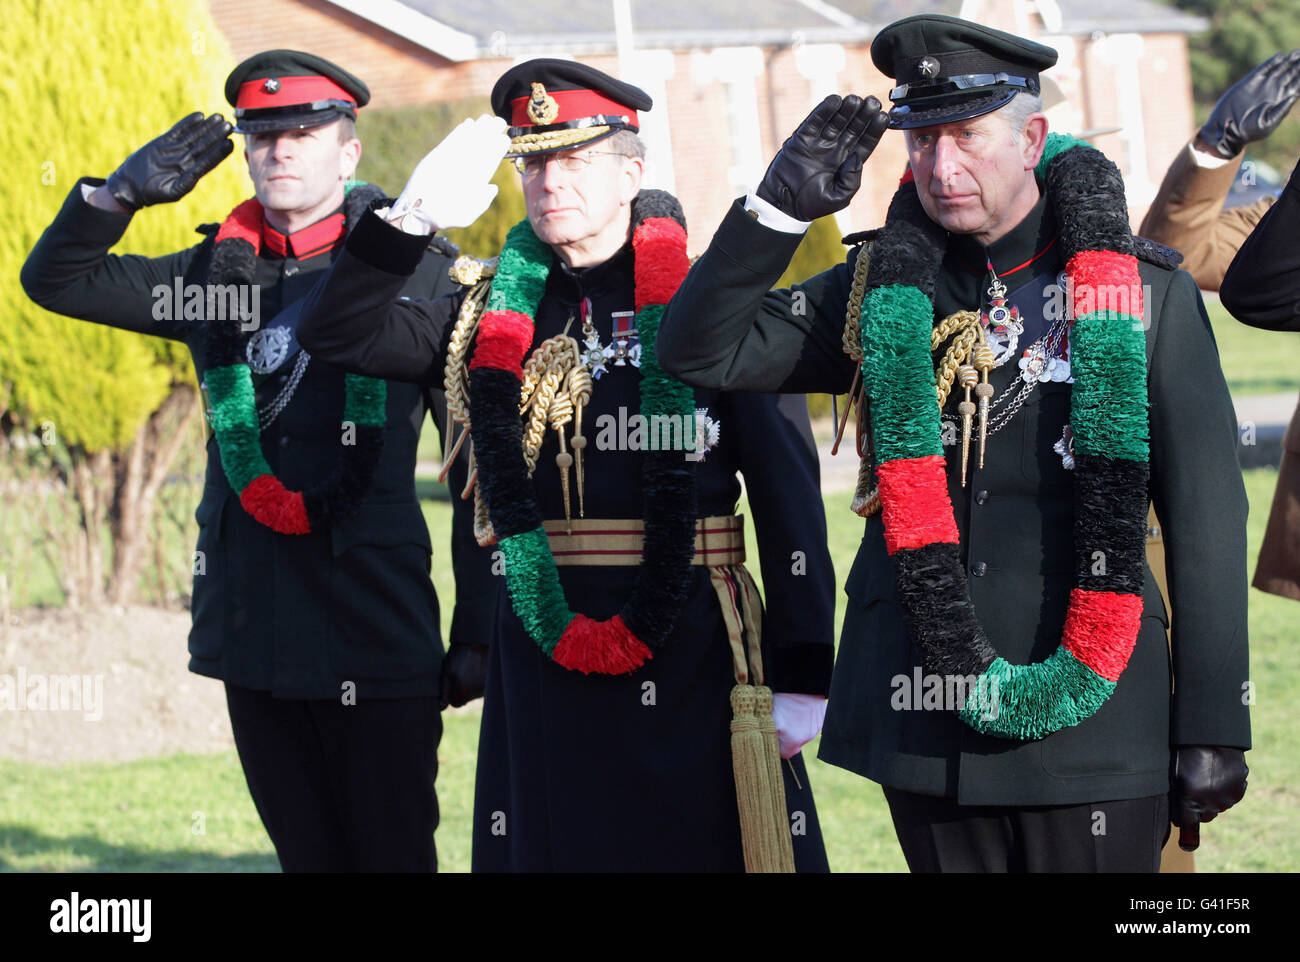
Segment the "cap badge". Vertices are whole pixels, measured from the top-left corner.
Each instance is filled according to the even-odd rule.
[[[275,78],[267,78],[262,86],[264,92],[272,94],[277,93],[281,88],[281,82]]]
[[[555,121],[559,114],[559,106],[556,100],[548,94],[544,85],[534,81],[531,85],[531,95],[527,108],[527,113],[536,125],[546,125]]]
[[[940,64],[938,60],[931,56],[927,55],[920,60],[918,64],[918,68],[921,75],[927,78],[932,79],[938,76],[940,71]]]

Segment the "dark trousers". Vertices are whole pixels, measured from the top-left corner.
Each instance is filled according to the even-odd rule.
[[[439,818],[434,784],[442,725],[437,697],[361,699],[353,706],[338,701],[278,699],[268,693],[226,684],[227,701],[236,746],[252,798],[285,872],[436,872],[434,833]]]
[[[912,872],[998,872],[1151,873],[1159,871],[1160,852],[1170,832],[1167,795],[1064,806],[1010,807],[958,805],[954,799],[923,795],[884,787],[902,851]]]

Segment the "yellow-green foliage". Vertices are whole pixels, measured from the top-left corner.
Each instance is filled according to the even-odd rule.
[[[86,0],[5,0],[4,30],[0,32],[0,143],[4,144],[6,177],[0,184],[0,207],[5,213],[5,230],[0,233],[0,382],[13,382],[15,411],[32,426],[52,421],[61,441],[93,450],[123,447],[163,399],[176,379],[190,377],[188,353],[181,345],[52,315],[28,301],[18,281],[21,264],[80,176],[107,177],[129,153],[195,110],[230,113],[221,91],[233,61],[202,0],[137,0],[127,5]],[[116,252],[157,255],[191,246],[201,239],[193,230],[198,223],[218,221],[251,190],[236,138],[236,152],[179,204],[150,207],[137,214]]]
[[[847,250],[841,242],[841,233],[834,217],[827,216],[814,221],[796,251],[786,271],[774,287],[785,288],[831,268],[845,260]]]

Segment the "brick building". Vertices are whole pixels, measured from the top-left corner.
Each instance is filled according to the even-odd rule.
[[[732,199],[751,188],[784,138],[822,97],[831,92],[873,94],[885,102],[891,83],[874,68],[869,58],[869,42],[881,25],[922,11],[956,15],[1049,43],[1062,54],[1047,95],[1053,129],[1074,131],[1120,128],[1094,140],[1124,171],[1133,214],[1140,218],[1169,162],[1194,129],[1186,37],[1207,24],[1152,0],[712,0],[625,0],[633,44],[620,51],[615,0],[556,0],[528,5],[506,0],[210,0],[211,11],[237,59],[273,46],[306,49],[336,61],[365,78],[374,92],[373,107],[388,107],[485,98],[496,78],[512,63],[538,56],[574,57],[642,86],[655,100],[655,109],[643,117],[650,185],[671,190],[681,199],[691,226],[693,249],[702,250]],[[845,231],[879,225],[906,158],[901,135],[890,134],[867,167],[866,184],[840,222]]]

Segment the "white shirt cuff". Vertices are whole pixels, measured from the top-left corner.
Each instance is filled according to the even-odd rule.
[[[91,196],[98,188],[89,184],[83,183],[80,185],[82,197],[84,201],[89,202]]]
[[[810,222],[803,222],[790,216],[751,192],[746,198],[744,206],[745,211],[753,216],[761,224],[771,229],[787,233],[805,234],[810,226]]]
[[[1198,150],[1194,142],[1188,145],[1188,149],[1191,151],[1194,162],[1198,167],[1205,169],[1216,169],[1232,162],[1233,158],[1227,158],[1227,159]]]

